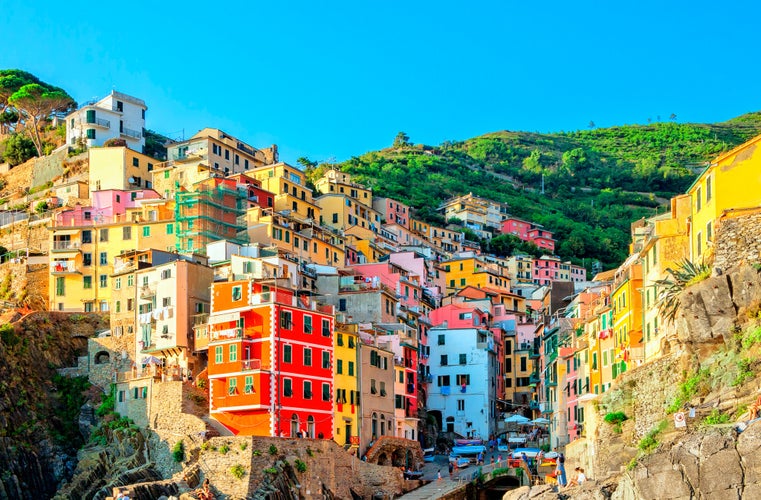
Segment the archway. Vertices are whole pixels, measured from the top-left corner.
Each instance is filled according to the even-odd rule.
[[[392,453],[391,459],[392,465],[398,467],[406,465],[406,450],[403,448],[396,448]]]
[[[388,458],[386,454],[385,453],[381,453],[378,457],[378,462],[377,460],[378,465],[387,465],[388,462]]]
[[[97,353],[96,353],[94,357],[94,364],[99,365],[103,364],[107,364],[110,360],[110,354],[106,351],[101,351]]]

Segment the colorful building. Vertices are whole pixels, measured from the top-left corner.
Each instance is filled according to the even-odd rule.
[[[319,306],[304,296],[297,296],[292,289],[278,286],[277,281],[234,280],[226,282],[215,282],[212,286],[211,313],[209,317],[208,372],[210,384],[210,414],[235,434],[269,436],[289,436],[306,435],[313,438],[333,438],[334,420],[333,367],[333,316],[331,307]]]
[[[359,375],[359,340],[357,324],[345,324],[336,322],[334,337],[334,357],[335,427],[333,439],[346,449],[357,449],[360,445],[361,417]]]

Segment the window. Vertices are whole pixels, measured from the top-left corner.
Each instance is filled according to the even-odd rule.
[[[83,288],[86,289],[91,289],[92,287],[92,276],[84,276],[83,279]],[[57,293],[57,295],[63,295],[58,293]]]
[[[461,399],[458,399],[457,402],[457,410],[460,411],[465,411],[465,400]]]
[[[702,234],[703,233],[699,232],[697,234],[697,254],[699,257],[702,253]]]
[[[440,364],[442,366],[447,366],[448,364],[448,355],[441,355]]]
[[[347,299],[341,298],[340,300],[339,298],[338,310],[341,311],[346,311],[347,309]]]
[[[237,378],[233,377],[229,379],[228,380],[228,395],[236,395],[237,393]]]
[[[332,216],[332,223],[337,224],[338,222],[338,213],[333,213]]]
[[[348,363],[348,375],[350,376],[354,376],[354,362],[350,361]]]
[[[706,203],[710,202],[710,201],[712,197],[712,179],[710,175],[706,178],[706,194],[705,192],[706,199]]]
[[[131,311],[134,310],[134,299],[130,298],[128,298],[127,301],[127,311]],[[129,328],[131,328],[130,326]]]
[[[310,315],[304,315],[303,319],[304,321],[304,333],[307,334],[311,334],[312,332],[312,316]]]
[[[237,285],[232,287],[232,301],[240,301],[242,298],[242,287],[241,285]]]
[[[131,238],[131,231],[132,227],[130,226],[126,226],[122,228],[123,230],[123,240],[130,240]]]
[[[384,381],[380,381],[380,395],[381,397],[385,397],[387,394]]]
[[[127,278],[127,286],[130,287],[134,286],[134,275],[128,275]]]
[[[527,358],[524,356],[523,355],[520,359],[520,367],[521,371],[526,371],[527,369]]]
[[[107,286],[107,275],[103,274],[104,275],[100,275],[99,279],[100,287],[102,288],[106,288]]]
[[[172,235],[174,231],[173,230],[174,227],[173,224],[167,224],[166,229],[166,234],[168,235]]]
[[[108,263],[107,252],[100,252],[99,257],[99,261],[100,265],[107,265]]]
[[[343,334],[338,334],[337,337],[337,344],[338,346],[342,346],[344,345],[343,340]]]
[[[237,344],[230,344],[229,347],[229,361],[232,362],[237,361],[238,358],[237,353]]]
[[[322,319],[322,336],[325,337],[329,337],[331,332],[330,331],[330,320],[328,319]],[[350,338],[350,342],[351,344],[351,340]]]
[[[311,366],[312,364],[312,352],[311,348],[304,348],[303,355],[303,362],[304,366]]]
[[[92,253],[86,252],[88,253],[83,253],[83,266],[91,266],[92,264]]]
[[[701,187],[698,187],[696,193],[696,211],[700,211],[702,207],[702,191]]]
[[[470,385],[470,375],[468,374],[458,374],[456,377],[457,385]]]
[[[303,384],[303,394],[305,399],[311,399],[312,397],[312,385],[311,381],[304,381]]]
[[[87,129],[86,131],[86,135],[87,139],[96,139],[96,133],[95,129]]]
[[[445,336],[444,334],[440,334],[439,336],[438,334],[438,345],[445,345]]]
[[[109,229],[107,228],[105,228],[100,230],[100,241],[103,242],[107,242],[109,239]]]
[[[114,288],[118,290],[119,289],[121,289],[122,278],[120,277],[116,277],[118,278],[115,278]]]
[[[132,165],[135,167],[139,167],[139,159],[137,157],[133,157],[132,161]]]
[[[144,226],[142,231],[143,237],[150,237],[150,226]]]
[[[339,359],[338,358],[336,365],[336,373],[339,374],[343,374],[343,360]]]
[[[706,228],[706,241],[712,241],[712,222],[708,222]]]
[[[215,363],[219,364],[223,362],[223,347],[221,346],[216,346],[215,349]]]
[[[284,345],[283,352],[283,362],[286,363],[291,363],[292,361],[292,346],[290,345]]]
[[[82,243],[92,243],[92,232],[89,230],[83,230],[82,233]]]
[[[450,377],[449,375],[446,375],[442,376],[438,376],[437,380],[437,384],[439,387],[450,386]]]
[[[325,369],[329,369],[330,367],[330,352],[326,350],[322,351],[322,368]]]
[[[292,329],[292,313],[289,311],[280,311],[280,327],[284,329],[288,330]]]
[[[328,383],[322,383],[322,400],[325,401],[330,401],[330,384]],[[345,396],[344,396],[342,401],[345,402]]]
[[[246,394],[250,394],[254,393],[253,376],[251,375],[247,375],[249,376],[245,376],[244,383],[244,393]]]
[[[460,365],[464,365],[467,364],[467,354],[461,354],[463,353],[459,354],[459,363]]]

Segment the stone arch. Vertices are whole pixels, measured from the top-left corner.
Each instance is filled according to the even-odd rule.
[[[99,365],[106,364],[110,362],[110,353],[107,351],[100,351],[95,354],[94,359],[94,364]]]
[[[392,451],[391,458],[391,464],[396,467],[406,466],[406,448],[396,448]]]
[[[388,461],[388,457],[387,456],[384,451],[384,453],[380,453],[378,456],[377,463],[379,465],[387,465]]]

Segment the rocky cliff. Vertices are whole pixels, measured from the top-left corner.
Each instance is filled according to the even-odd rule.
[[[54,494],[59,483],[71,475],[76,462],[74,456],[81,441],[76,419],[79,408],[87,398],[85,391],[88,384],[82,379],[67,379],[57,376],[56,368],[76,364],[77,356],[86,352],[86,339],[103,326],[101,318],[95,315],[79,315],[74,322],[70,315],[54,313],[35,313],[16,321],[0,325],[0,499],[33,499],[48,498]]]

